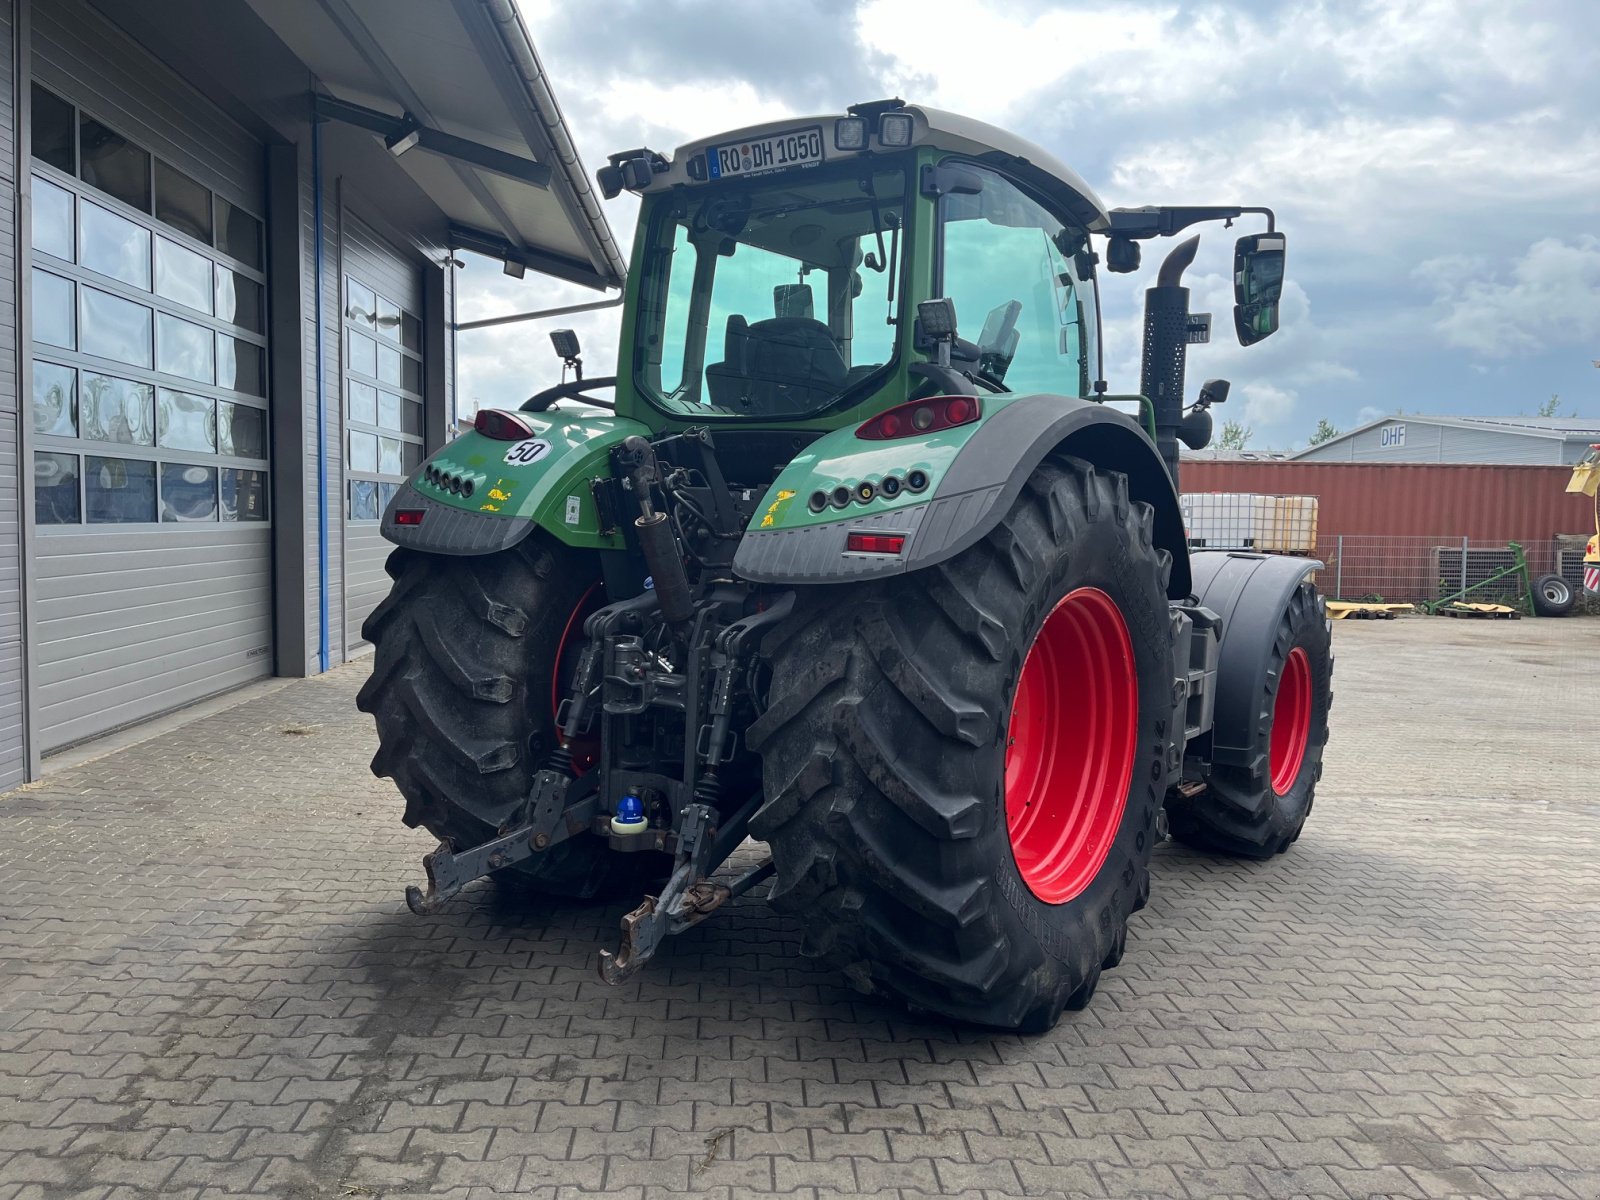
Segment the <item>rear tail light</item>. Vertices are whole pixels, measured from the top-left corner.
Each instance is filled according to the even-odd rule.
[[[524,420],[515,414],[503,410],[489,409],[480,409],[474,419],[474,427],[477,432],[492,439],[508,441],[520,441],[534,436],[534,431]]]
[[[421,526],[425,514],[424,510],[396,510],[394,517],[395,524],[399,526]]]
[[[858,427],[856,437],[866,440],[889,440],[919,436],[975,422],[981,415],[981,404],[976,396],[939,396],[901,404],[881,412]]]
[[[902,551],[906,540],[906,535],[896,534],[879,534],[859,532],[850,532],[847,536],[847,550],[853,552],[899,555]]]

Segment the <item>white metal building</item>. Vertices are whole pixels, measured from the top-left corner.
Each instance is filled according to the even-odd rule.
[[[620,284],[624,267],[526,29],[508,0],[0,0],[0,264],[5,301],[0,307],[0,790],[35,776],[48,752],[269,675],[315,674],[359,651],[361,621],[386,591],[378,516],[396,485],[454,422],[452,296],[457,247],[598,288]]]
[[[1557,417],[1517,417],[1437,416],[1407,414],[1378,419],[1289,456],[1296,460],[1324,462],[1380,462],[1479,463],[1515,465],[1563,465],[1577,462],[1591,444],[1600,442],[1600,421]]]

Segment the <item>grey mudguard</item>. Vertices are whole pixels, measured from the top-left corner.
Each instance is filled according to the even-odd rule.
[[[1268,672],[1279,624],[1291,597],[1307,574],[1325,565],[1317,560],[1236,552],[1196,552],[1189,557],[1197,603],[1222,619],[1213,729],[1212,762],[1250,768],[1260,704],[1264,702]]]
[[[438,503],[408,483],[400,486],[383,515],[381,531],[385,539],[399,546],[437,554],[462,556],[488,554],[509,548],[527,537],[535,527],[534,522],[475,513]],[[401,509],[422,511],[421,524],[401,526],[395,522],[395,512]]]
[[[1076,398],[1042,395],[1017,400],[985,419],[938,481],[929,503],[886,514],[854,517],[794,529],[747,532],[733,562],[736,573],[755,582],[805,584],[885,577],[922,569],[957,555],[991,532],[1008,510],[1032,472],[1046,456],[1057,449],[1128,477],[1130,497],[1154,507],[1154,544],[1173,555],[1168,597],[1185,599],[1191,586],[1186,540],[1177,495],[1155,448],[1132,418],[1106,406]],[[900,556],[848,553],[845,541],[850,531],[902,533],[908,538]]]

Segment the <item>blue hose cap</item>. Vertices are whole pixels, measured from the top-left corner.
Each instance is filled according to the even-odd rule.
[[[622,797],[618,802],[611,823],[613,833],[621,835],[631,835],[644,832],[647,827],[643,803],[637,794],[630,792]]]

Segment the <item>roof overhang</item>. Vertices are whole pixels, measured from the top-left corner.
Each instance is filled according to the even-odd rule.
[[[370,131],[446,218],[454,244],[500,258],[516,269],[530,268],[596,288],[621,286],[626,268],[528,32],[511,0],[248,0],[255,13],[316,76],[318,119],[337,121]]]

